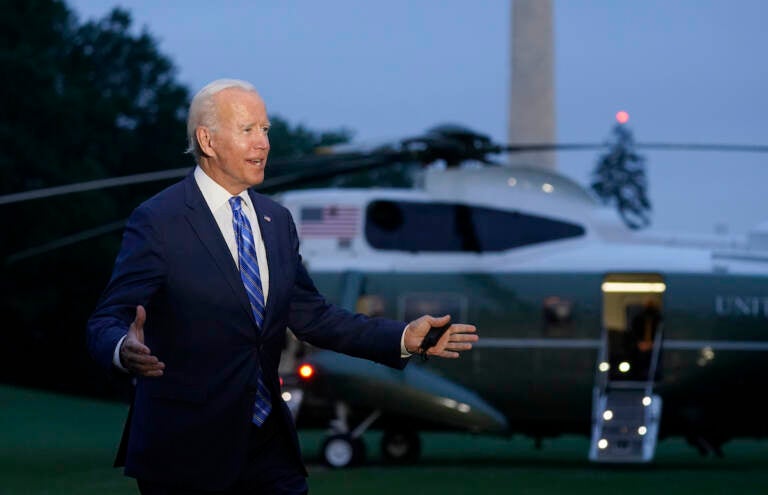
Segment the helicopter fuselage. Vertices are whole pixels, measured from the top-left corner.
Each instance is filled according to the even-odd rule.
[[[424,189],[306,190],[283,194],[280,199],[292,212],[302,239],[302,255],[319,289],[331,301],[356,311],[408,321],[422,314],[451,314],[453,320],[477,325],[481,338],[472,351],[458,361],[431,360],[421,364],[441,376],[474,392],[506,417],[510,433],[520,432],[538,437],[568,433],[588,434],[593,423],[594,393],[606,355],[609,337],[629,332],[630,309],[641,306],[650,294],[641,290],[607,294],[603,284],[612,277],[653,277],[663,289],[653,292],[662,306],[663,334],[653,390],[665,401],[659,436],[704,437],[714,445],[734,436],[766,436],[768,429],[759,419],[768,412],[754,394],[768,378],[768,253],[724,240],[661,241],[628,231],[576,184],[548,171],[499,169],[444,170],[427,177]]]

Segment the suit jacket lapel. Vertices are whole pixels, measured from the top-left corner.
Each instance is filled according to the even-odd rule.
[[[186,202],[188,207],[187,219],[200,240],[205,246],[239,301],[241,306],[247,313],[255,325],[249,300],[241,279],[238,270],[221,232],[196,183],[192,174],[186,178],[185,189]]]

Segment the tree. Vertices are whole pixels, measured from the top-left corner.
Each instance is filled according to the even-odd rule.
[[[99,20],[81,23],[61,0],[3,1],[0,12],[0,56],[4,78],[0,91],[0,195],[84,181],[193,165],[191,156],[186,155],[186,115],[191,92],[176,80],[176,70],[170,59],[159,51],[155,40],[146,30],[134,35],[130,13],[118,7]],[[3,347],[14,351],[0,362],[0,380],[97,395],[109,395],[115,392],[85,353],[83,328],[108,278],[120,241],[120,229],[102,229],[107,235],[83,236],[83,241],[35,254],[38,247],[48,247],[73,234],[119,223],[142,201],[167,184],[156,182],[4,205],[0,205],[0,279]],[[334,144],[348,139],[348,131],[315,132],[300,126],[293,128],[281,118],[275,118],[274,155],[303,153],[317,145]]]
[[[2,192],[14,192],[34,188],[166,167],[180,161],[185,139],[184,119],[189,90],[175,81],[175,69],[169,59],[158,52],[155,41],[146,31],[135,37],[130,31],[131,19],[127,11],[115,9],[102,20],[78,25],[75,17],[62,2],[55,0],[35,0],[30,2],[13,2],[13,7],[4,11],[3,30],[6,41],[1,57],[6,65],[8,81],[4,86],[2,105],[7,112],[2,121],[0,140],[6,152],[2,158]]]
[[[298,158],[315,152],[318,148],[346,143],[352,138],[352,132],[344,128],[336,130],[319,132],[311,130],[300,124],[293,127],[286,119],[273,114],[270,118],[270,141],[271,147],[270,156],[282,158]]]
[[[63,2],[56,0],[5,1],[0,19],[0,60],[4,68],[4,81],[0,95],[0,145],[5,152],[0,156],[0,194],[178,166],[184,158],[185,137],[184,122],[189,91],[175,80],[175,70],[169,59],[157,51],[157,44],[148,33],[132,34],[130,14],[117,8],[100,20],[81,24]],[[0,309],[6,318],[1,337],[14,353],[0,365],[1,376],[8,381],[71,390],[101,390],[103,384],[96,379],[84,349],[84,324],[106,280],[119,243],[119,235],[99,236],[77,245],[57,249],[40,256],[18,256],[67,235],[123,219],[139,201],[153,193],[154,186],[90,192],[2,206],[0,247],[2,299]]]
[[[613,129],[612,141],[608,152],[601,156],[593,173],[591,187],[604,204],[614,203],[622,219],[628,227],[635,230],[647,227],[651,221],[650,217],[651,203],[647,196],[647,181],[645,173],[645,159],[635,152],[633,136],[629,129],[622,124],[616,124]]]

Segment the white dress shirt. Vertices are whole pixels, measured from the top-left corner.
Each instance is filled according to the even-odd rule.
[[[239,268],[238,249],[233,224],[233,213],[229,201],[232,195],[207,175],[198,165],[194,171],[194,178],[209,208],[213,215],[236,264]],[[264,299],[265,307],[268,297],[269,275],[265,245],[262,238],[255,210],[247,190],[239,194],[243,201],[243,211],[250,224],[253,236]]]

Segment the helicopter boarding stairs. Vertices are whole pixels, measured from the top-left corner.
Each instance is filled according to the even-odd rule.
[[[649,366],[641,376],[628,380],[621,375],[624,371],[614,372],[611,368],[628,364],[610,358],[608,331],[604,329],[593,396],[592,434],[589,455],[590,461],[605,463],[647,463],[653,460],[657,442],[662,406],[662,399],[653,393],[662,340],[662,330],[660,326],[654,339]]]

